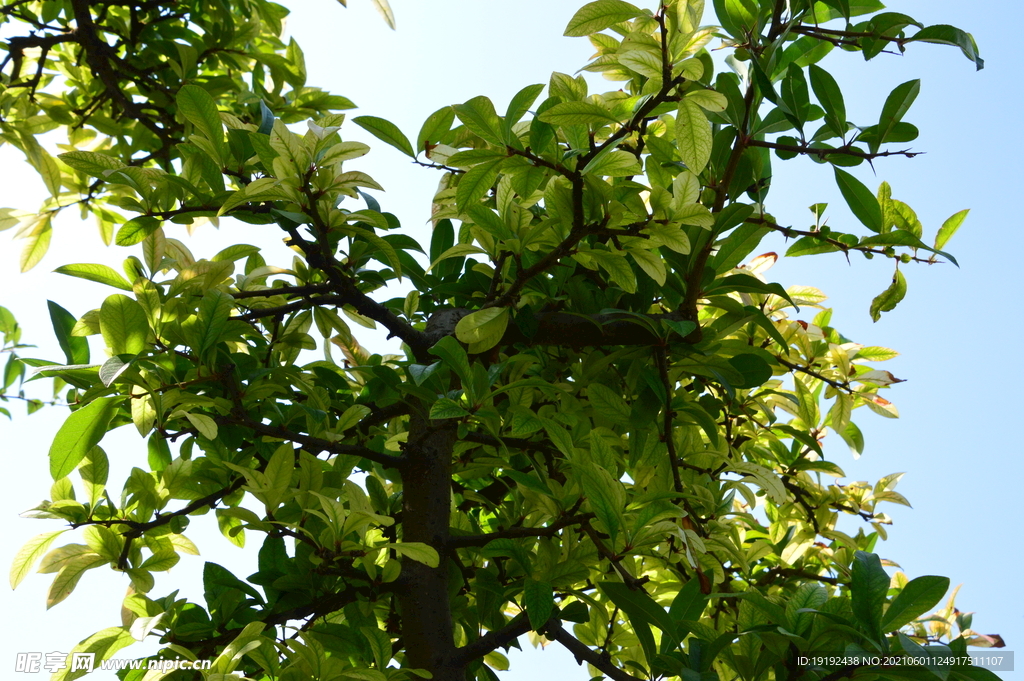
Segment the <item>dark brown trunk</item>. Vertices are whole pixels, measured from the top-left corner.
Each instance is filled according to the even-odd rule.
[[[435,548],[442,559],[437,569],[409,559],[403,559],[403,590],[399,595],[402,635],[406,647],[408,667],[430,670],[435,681],[465,681],[465,668],[456,661],[452,619],[448,594],[449,584],[445,545],[449,534],[452,454],[457,432],[457,423],[451,420],[431,421],[421,409],[416,409],[411,417],[408,443],[405,451],[408,461],[402,470],[403,492],[403,542],[424,542]]]

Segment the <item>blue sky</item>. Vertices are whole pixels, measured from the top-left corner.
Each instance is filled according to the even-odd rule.
[[[780,283],[814,285],[830,296],[834,325],[853,341],[896,348],[903,354],[883,367],[906,381],[885,394],[901,409],[896,421],[857,411],[868,444],[864,456],[855,462],[841,443],[830,443],[834,458],[853,480],[874,480],[892,472],[907,471],[898,489],[915,507],[890,506],[890,540],[878,546],[880,555],[898,562],[910,577],[938,573],[964,585],[956,602],[962,611],[975,611],[974,629],[1002,635],[1012,651],[1024,635],[1021,538],[1020,522],[1012,516],[1024,478],[1022,462],[1021,363],[1016,356],[1023,332],[1019,307],[1022,248],[1019,201],[1022,192],[1018,36],[1024,12],[1016,2],[893,1],[888,7],[930,24],[949,23],[974,33],[987,66],[979,73],[956,49],[914,44],[903,57],[884,55],[866,64],[858,54],[834,53],[824,64],[844,87],[850,121],[867,124],[876,119],[883,101],[895,84],[921,77],[922,92],[907,118],[922,130],[912,148],[928,152],[914,159],[884,159],[852,171],[872,188],[884,179],[919,214],[929,237],[952,212],[971,207],[969,219],[948,246],[962,266],[905,267],[910,289],[904,302],[875,325],[868,316],[869,301],[889,283],[890,263],[831,255],[781,260],[769,274]],[[560,37],[578,0],[392,0],[399,30],[386,29],[366,0],[351,0],[348,10],[329,0],[294,1],[289,30],[305,49],[310,83],[349,97],[361,107],[359,113],[387,117],[413,137],[424,118],[436,109],[484,93],[501,109],[523,85],[547,82],[551,70],[573,73],[591,54],[587,40]],[[58,223],[51,254],[29,275],[17,275],[17,246],[0,241],[0,304],[13,309],[42,356],[57,356],[44,306],[49,297],[78,315],[94,306],[104,292],[100,286],[48,273],[65,262],[104,262],[116,267],[127,253],[99,246],[94,227],[70,218]],[[96,570],[69,600],[44,613],[48,576],[32,576],[0,602],[5,612],[21,614],[0,644],[0,664],[12,664],[15,652],[65,650],[95,629],[120,623],[115,593],[127,587],[118,574]],[[3,469],[8,485],[0,501],[0,524],[5,540],[0,562],[7,564],[22,541],[50,528],[48,523],[18,519],[16,514],[38,503],[49,485],[45,453],[62,415],[54,411],[0,423]],[[371,143],[375,151],[360,164],[385,187],[381,201],[414,236],[425,236],[429,202],[438,177],[348,124],[342,134]],[[830,202],[830,225],[855,231],[827,167],[801,159],[776,164],[768,207],[781,223],[807,228],[812,202]],[[510,680],[557,674],[566,679],[587,679],[588,674],[554,646],[514,657]],[[0,167],[5,168],[0,205],[32,208],[41,191],[27,164],[0,147]],[[272,246],[278,237],[252,226],[226,224],[200,231],[205,254],[237,241]],[[197,538],[205,558],[244,572],[252,557],[209,534]],[[184,592],[198,599],[201,559],[192,558],[157,580],[158,594],[185,584]],[[123,428],[103,443],[126,474],[140,442]],[[767,241],[761,250],[785,252],[785,243]],[[141,645],[123,651],[134,656],[150,652]]]

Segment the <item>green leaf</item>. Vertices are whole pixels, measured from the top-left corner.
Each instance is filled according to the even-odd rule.
[[[491,144],[504,147],[506,143],[503,125],[496,113],[493,104],[488,97],[478,96],[454,107],[455,112],[469,130]]]
[[[881,313],[893,310],[897,305],[906,295],[907,286],[905,278],[901,271],[897,269],[894,275],[891,285],[884,291],[873,299],[870,308],[870,314],[875,323],[880,319]]]
[[[195,337],[195,351],[201,355],[216,345],[220,340],[227,326],[230,313],[234,306],[234,299],[228,294],[217,289],[211,289],[205,293],[199,305],[197,322],[191,330]]]
[[[591,2],[579,9],[569,22],[563,35],[570,37],[584,37],[603,30],[621,22],[643,15],[644,11],[622,0],[597,0]]]
[[[864,440],[863,435],[856,423],[850,422],[847,426],[845,430],[840,433],[840,435],[851,451],[856,459],[864,452]]]
[[[9,577],[11,588],[15,589],[31,570],[37,560],[43,556],[56,537],[63,533],[67,530],[58,530],[40,534],[34,537],[21,547],[12,562]]]
[[[626,496],[621,482],[613,478],[607,471],[591,461],[574,465],[574,472],[579,480],[591,509],[605,528],[610,537],[610,541],[614,544],[618,536],[620,529],[624,523],[623,513],[626,502]]]
[[[91,653],[96,666],[98,669],[101,662],[109,659],[118,651],[136,642],[130,630],[126,627],[110,627],[91,635],[72,649],[71,653]],[[73,665],[69,664],[51,676],[50,681],[71,681],[89,674],[86,669],[73,669]]]
[[[241,656],[260,647],[261,636],[266,626],[263,622],[249,622],[213,662],[209,676],[216,678],[228,678],[241,675],[229,674],[241,661]],[[248,584],[239,580],[220,566],[216,566],[232,580],[244,585],[256,593]],[[204,585],[206,581],[206,573],[204,569]],[[211,592],[210,588],[206,587],[207,594]],[[229,580],[225,579],[226,583],[230,584]]]
[[[204,414],[188,412],[184,414],[185,418],[191,423],[202,436],[211,441],[216,441],[219,430],[215,421],[210,417]]]
[[[655,251],[639,248],[628,250],[629,253],[640,268],[653,280],[657,283],[659,287],[664,286],[667,278],[667,270],[664,259]]]
[[[881,624],[882,632],[890,632],[898,629],[915,620],[935,606],[943,598],[949,587],[950,581],[948,577],[934,576],[922,576],[912,580],[905,586],[891,603],[886,611]]]
[[[261,116],[260,123],[257,133],[263,135],[269,136],[273,129],[275,118],[273,111],[268,107],[265,101],[261,99],[259,103]]]
[[[414,382],[417,386],[421,385],[433,375],[441,367],[441,362],[435,362],[429,365],[411,364],[408,367],[408,371]]]
[[[946,258],[955,265],[959,266],[956,259],[946,252],[930,248],[925,244],[914,234],[904,229],[898,229],[887,233],[868,237],[861,239],[858,245],[868,246],[873,245],[902,245],[933,252]]]
[[[726,110],[728,106],[728,100],[726,96],[720,93],[710,89],[697,89],[686,92],[686,99],[697,104],[702,108],[708,111],[715,112],[721,112]]]
[[[436,144],[440,142],[443,136],[447,134],[450,130],[455,118],[454,108],[451,106],[447,106],[440,109],[429,116],[423,124],[417,137],[416,151],[426,151],[427,143]]]
[[[334,428],[337,432],[343,432],[354,427],[365,417],[373,411],[368,407],[364,405],[353,405],[345,410],[339,418]]]
[[[317,162],[318,167],[324,167],[361,157],[370,152],[370,146],[360,142],[350,141],[348,142],[341,142],[328,148],[322,157]]]
[[[748,274],[735,274],[716,279],[705,289],[705,293],[714,293],[718,294],[730,292],[741,292],[767,294],[779,296],[799,309],[787,291],[778,283],[768,283]]]
[[[808,117],[810,109],[810,102],[807,82],[802,69],[795,64],[789,63],[787,73],[782,82],[781,89],[781,107],[791,121],[802,131]]]
[[[806,583],[798,587],[791,597],[786,605],[786,613],[789,630],[799,635],[803,635],[813,622],[814,612],[799,612],[803,610],[816,610],[822,607],[828,599],[828,592],[820,584]]]
[[[469,415],[469,412],[459,403],[449,398],[442,397],[437,399],[431,407],[429,414],[429,418],[439,420],[454,418],[461,418]]]
[[[25,245],[20,258],[20,272],[26,272],[33,268],[45,255],[48,250],[52,235],[52,217],[50,213],[38,220],[33,228],[25,239]]]
[[[545,419],[543,423],[545,431],[551,441],[556,447],[565,457],[570,458],[574,455],[574,444],[571,436],[567,430],[561,425],[551,420]]]
[[[456,193],[456,202],[460,210],[464,212],[473,204],[486,195],[494,185],[497,179],[501,165],[505,159],[496,159],[491,161],[478,164],[460,177]]]
[[[508,105],[505,117],[504,124],[506,132],[510,133],[512,129],[529,110],[545,87],[544,84],[534,84],[525,87],[518,92],[512,99]]]
[[[559,126],[586,125],[603,125],[618,122],[617,118],[608,110],[597,104],[585,101],[572,101],[556,104],[542,113],[537,117],[543,122]]]
[[[957,232],[969,213],[969,209],[965,209],[956,213],[946,220],[938,231],[933,248],[939,250],[943,249],[946,244],[953,235]]]
[[[47,301],[52,326],[58,342],[66,357],[67,364],[72,365],[88,364],[90,360],[90,352],[87,338],[76,336],[72,336],[71,333],[77,321],[66,309],[51,301]]]
[[[107,154],[87,151],[73,151],[59,154],[58,158],[73,169],[91,176],[105,179],[108,170],[115,170],[125,167],[124,163],[119,159]]]
[[[132,285],[120,274],[108,266],[100,264],[70,264],[56,268],[54,272],[104,284],[127,291],[132,291]]]
[[[587,398],[600,420],[623,424],[628,423],[630,415],[630,407],[619,393],[600,383],[595,382],[587,385]]]
[[[733,387],[741,389],[748,389],[757,387],[770,380],[773,374],[772,368],[765,359],[756,354],[741,354],[730,358],[729,363],[744,376],[744,382]]]
[[[224,153],[224,138],[223,129],[216,103],[211,95],[203,88],[197,85],[187,84],[180,88],[176,96],[176,103],[180,112],[200,133],[204,137],[211,142],[221,156],[214,161],[223,161]]]
[[[597,583],[599,590],[605,595],[621,610],[626,614],[638,637],[649,663],[653,660],[657,652],[650,629],[651,625],[657,626],[663,633],[662,649],[673,649],[679,645],[680,637],[674,620],[666,610],[642,590],[633,590],[623,583],[606,581]]]
[[[753,0],[714,0],[715,13],[722,25],[731,36],[739,38],[754,27],[757,21],[758,8]]]
[[[440,561],[438,553],[435,549],[427,544],[418,542],[400,542],[387,545],[402,556],[421,563],[433,568],[438,567]]]
[[[701,593],[699,579],[690,579],[681,588],[674,599],[669,609],[669,614],[672,621],[698,621],[706,606],[709,597]]]
[[[465,350],[453,336],[445,336],[430,348],[430,353],[441,358],[448,367],[456,373],[463,385],[469,385],[473,380],[468,357]]]
[[[558,617],[564,621],[570,621],[576,623],[585,623],[590,621],[590,614],[586,604],[580,601],[574,601],[561,608]]]
[[[524,582],[523,602],[532,628],[539,631],[543,628],[550,618],[554,608],[553,588],[549,583],[528,578]]]
[[[820,2],[814,3],[810,21],[820,24],[841,17],[853,17],[875,12],[882,10],[886,7],[878,0],[834,0],[830,3]]]
[[[264,472],[267,482],[268,488],[265,494],[268,513],[273,513],[279,507],[288,491],[291,484],[293,472],[295,468],[295,451],[290,443],[285,443],[277,448],[271,457]]]
[[[788,499],[786,489],[779,477],[772,469],[756,464],[744,462],[735,462],[730,465],[731,469],[753,479],[754,483],[763,490],[769,499],[779,505],[786,503]]]
[[[766,234],[770,231],[768,227],[750,223],[746,223],[737,227],[726,237],[716,242],[716,253],[710,260],[709,264],[715,271],[723,274],[739,265],[756,249]]]
[[[984,67],[984,60],[979,57],[976,43],[972,35],[950,25],[934,25],[923,28],[905,42],[919,41],[956,46],[960,48],[965,56],[976,64],[977,71]]]
[[[612,282],[626,293],[635,293],[637,289],[637,283],[635,273],[622,252],[613,253],[611,252],[594,250],[586,253],[592,258],[607,272]]]
[[[58,480],[70,474],[86,456],[91,449],[98,444],[103,437],[122,397],[101,397],[72,413],[58,431],[49,450],[50,472],[53,479]]]
[[[390,636],[376,626],[363,626],[359,629],[368,642],[373,653],[374,661],[378,669],[385,669],[393,656],[393,648]]]
[[[88,552],[75,557],[64,563],[50,587],[47,597],[47,610],[67,598],[74,590],[85,571],[98,567],[109,564],[110,560],[92,552]]]
[[[415,158],[416,154],[409,140],[396,125],[382,118],[370,116],[360,116],[352,119],[352,121],[379,139],[392,146],[410,157]]]
[[[600,176],[623,177],[638,175],[643,172],[639,161],[636,156],[628,152],[619,150],[614,150],[607,153],[600,154],[583,168],[582,173]]]
[[[470,346],[468,351],[473,354],[481,353],[495,346],[501,339],[507,327],[509,319],[509,309],[492,307],[476,311],[462,318],[455,327],[455,334],[458,339]]]
[[[86,456],[85,461],[79,468],[79,472],[89,499],[89,503],[95,506],[102,497],[109,475],[109,460],[104,450],[98,445],[89,450]]]
[[[111,354],[141,354],[146,348],[146,340],[149,333],[149,327],[146,313],[138,302],[124,294],[113,294],[106,299],[101,306],[99,315],[101,332]]]
[[[248,257],[260,251],[259,247],[247,244],[234,244],[223,249],[211,258],[211,262],[217,262],[236,261],[240,259]]]
[[[124,224],[118,231],[115,237],[115,241],[116,245],[125,247],[134,245],[142,242],[147,237],[158,229],[162,223],[159,219],[146,215],[141,215]]]
[[[891,579],[884,570],[877,555],[861,551],[856,551],[852,567],[852,575],[850,588],[853,614],[866,631],[877,638],[881,636],[881,623],[882,611]]]
[[[825,121],[836,136],[843,137],[847,131],[846,111],[842,92],[834,78],[826,71],[817,65],[813,64],[809,66],[809,71],[812,90],[825,112]]]
[[[840,251],[839,247],[824,240],[813,236],[806,236],[798,239],[789,248],[785,253],[786,257],[795,257],[807,255],[813,255]]]
[[[684,338],[697,328],[697,324],[692,321],[685,321],[662,319],[662,323],[674,331],[675,333]]]
[[[712,136],[711,125],[700,106],[687,98],[680,101],[677,113],[675,132],[680,158],[690,171],[695,174],[700,174],[710,159],[712,147]]]
[[[888,137],[902,119],[920,92],[920,80],[913,80],[904,83],[894,88],[888,97],[883,107],[876,135],[870,143],[870,149],[872,153],[876,152],[881,144],[886,142]]]
[[[838,168],[834,168],[836,182],[845,200],[856,217],[873,232],[879,233],[883,229],[881,208],[876,197],[867,187],[851,174]]]

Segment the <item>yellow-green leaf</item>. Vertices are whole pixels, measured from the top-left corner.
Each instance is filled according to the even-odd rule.
[[[54,272],[104,284],[127,291],[132,291],[132,285],[124,277],[108,266],[100,264],[70,264],[56,268]]]
[[[643,11],[633,5],[622,0],[597,0],[587,4],[577,11],[568,24],[564,32],[564,36],[575,37],[583,37],[603,30],[619,23],[642,15]]]
[[[67,562],[58,573],[53,582],[48,593],[46,605],[48,609],[67,598],[72,592],[86,570],[108,564],[110,560],[94,553],[86,553]]]
[[[424,564],[435,569],[439,564],[439,556],[437,551],[432,547],[427,544],[419,542],[400,542],[391,544],[388,546],[395,550],[399,555]]]
[[[711,125],[698,104],[688,98],[684,98],[679,105],[676,121],[676,136],[680,157],[690,171],[698,175],[705,167],[710,157],[712,146],[712,136]]]
[[[121,398],[117,397],[101,397],[72,413],[57,432],[49,451],[50,472],[53,479],[58,480],[66,476],[75,469],[93,447],[97,445],[106,432],[109,423]]]
[[[469,345],[469,352],[473,354],[483,352],[497,344],[503,335],[507,327],[509,316],[509,308],[487,308],[475,312],[462,318],[456,326],[455,331],[456,336],[460,341]]]
[[[38,221],[26,237],[26,244],[22,252],[20,262],[21,271],[26,272],[34,267],[41,260],[48,250],[52,235],[51,215],[47,214]]]
[[[183,414],[189,422],[207,439],[212,441],[217,439],[218,429],[216,422],[210,417],[202,414],[192,413]]]
[[[136,300],[122,294],[115,294],[108,297],[101,306],[100,313],[101,332],[111,354],[141,354],[145,349],[149,327],[147,317],[143,308]]]
[[[17,553],[11,566],[9,578],[12,589],[16,588],[24,578],[31,570],[37,560],[41,557],[56,538],[67,530],[58,530],[39,534],[28,541]]]

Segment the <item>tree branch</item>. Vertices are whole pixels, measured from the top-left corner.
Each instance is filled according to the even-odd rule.
[[[460,666],[480,658],[500,647],[507,647],[519,637],[532,629],[526,613],[520,613],[501,629],[489,632],[476,640],[456,650],[456,661]]]
[[[555,618],[548,623],[544,633],[546,637],[552,638],[570,651],[574,656],[579,664],[586,662],[598,669],[614,681],[642,681],[614,665],[610,659],[587,646],[566,631],[562,626],[561,621]]]
[[[892,151],[882,151],[873,153],[865,152],[849,144],[835,148],[826,148],[814,147],[806,144],[802,145],[790,145],[758,140],[750,140],[748,145],[752,146],[813,156],[823,160],[830,155],[844,155],[869,160],[881,157],[896,156],[902,156],[912,158],[926,152],[912,152],[908,150]]]
[[[746,222],[765,226],[788,237],[800,236],[810,237],[832,245],[842,252],[856,251],[864,253],[869,253],[886,257],[894,257],[887,254],[884,248],[879,248],[868,246],[860,246],[847,244],[840,241],[818,231],[812,231],[800,230],[789,227],[784,227],[764,218],[754,217],[748,217]],[[916,256],[911,256],[911,261],[927,264],[936,264],[943,261],[934,260],[934,256],[928,258],[923,258]],[[900,255],[894,258],[899,259]]]
[[[848,383],[842,383],[826,377],[808,367],[803,367],[797,364],[789,362],[781,357],[775,356],[776,360],[784,366],[792,370],[801,372],[826,383],[839,391],[851,394],[854,392]]]
[[[581,514],[562,517],[546,527],[513,527],[481,535],[472,535],[451,537],[447,543],[447,547],[453,549],[483,546],[492,541],[505,538],[548,537],[554,536],[563,529],[570,526],[581,524],[596,516],[592,513]]]
[[[327,284],[312,284],[303,286],[285,286],[269,288],[257,290],[248,290],[240,291],[230,294],[237,300],[258,297],[272,297],[280,295],[298,296],[329,292],[332,288]]]
[[[621,563],[622,558],[610,550],[603,542],[595,529],[590,525],[589,520],[583,520],[580,524],[583,530],[594,544],[600,554],[611,563],[613,568],[619,575],[625,584],[632,590],[640,590],[644,584],[650,580],[647,577],[637,578],[632,575]]]
[[[126,519],[92,520],[72,524],[72,529],[88,525],[102,525],[109,528],[115,525],[126,525],[130,528],[121,534],[126,539],[117,561],[118,570],[126,570],[128,566],[128,556],[133,539],[140,537],[147,531],[170,523],[174,518],[185,516],[206,506],[212,507],[224,497],[239,489],[245,482],[245,477],[236,479],[227,487],[193,501],[179,510],[165,514],[159,514],[151,521],[143,523]]]
[[[326,452],[331,454],[353,456],[364,458],[387,467],[398,468],[406,462],[406,458],[380,453],[363,446],[335,443],[319,438],[308,436],[277,426],[273,426],[255,422],[245,414],[236,413],[231,416],[214,418],[219,423],[240,425],[260,434],[296,443],[312,453]]]

